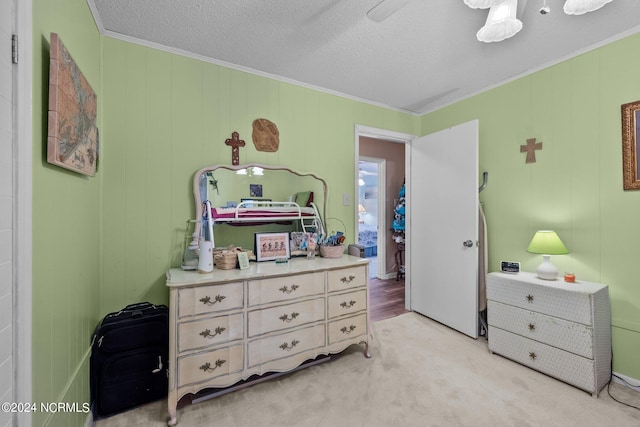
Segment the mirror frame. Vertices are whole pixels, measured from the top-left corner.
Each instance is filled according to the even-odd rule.
[[[202,207],[202,202],[200,195],[200,177],[203,173],[223,169],[235,171],[251,167],[258,167],[267,170],[281,170],[286,171],[301,177],[306,177],[308,176],[316,179],[322,183],[323,187],[323,196],[322,207],[318,206],[322,221],[326,221],[327,192],[328,194],[327,184],[325,180],[312,173],[308,173],[298,172],[283,166],[267,165],[256,163],[245,163],[247,164],[233,165],[222,165],[224,164],[203,167],[196,172],[193,178],[193,189],[196,211],[196,230],[199,236],[200,234],[201,219],[203,214]]]
[[[640,190],[640,175],[639,171],[640,167],[638,156],[638,142],[637,127],[640,122],[640,101],[637,101],[621,105],[622,128],[623,164],[623,184],[624,190]]]

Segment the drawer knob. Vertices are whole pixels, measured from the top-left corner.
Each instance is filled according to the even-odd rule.
[[[348,302],[343,302],[339,305],[343,308],[347,309],[353,307],[356,303],[357,302],[352,300]]]
[[[218,294],[214,297],[213,302],[210,296],[206,296],[200,299],[199,301],[206,305],[213,305],[217,303],[222,302],[226,297],[227,296],[222,296]]]
[[[529,352],[529,356],[531,360],[536,360],[537,356],[535,352]]]
[[[299,316],[299,313],[295,312],[293,312],[289,318],[289,315],[285,314],[278,318],[284,322],[290,322],[295,319]]]
[[[216,327],[213,334],[211,334],[211,330],[210,329],[206,329],[203,331],[198,334],[202,336],[205,338],[212,338],[223,333],[226,329],[227,328],[221,327]]]
[[[352,275],[351,275],[347,277],[346,276],[341,278],[341,282],[349,284],[347,283],[349,283],[353,281],[356,277]]]
[[[300,285],[294,285],[296,284],[292,285],[290,289],[286,285],[278,289],[282,292],[286,294],[289,294],[293,292],[300,287],[298,286]]]
[[[530,303],[534,301],[534,296],[529,294],[526,298],[529,303],[530,301]]]
[[[218,359],[212,368],[211,363],[207,362],[198,368],[206,372],[212,372],[223,365],[223,364],[227,361],[222,359]]]
[[[535,331],[535,324],[529,323],[528,327],[530,331]]]
[[[340,329],[341,332],[345,334],[349,334],[355,330],[356,328],[356,326],[355,325],[351,325],[347,328],[346,326]]]
[[[294,339],[295,340],[292,340],[291,344],[289,344],[286,342],[280,345],[279,348],[283,349],[281,350],[289,351],[293,349],[298,343],[299,345],[299,341]]]

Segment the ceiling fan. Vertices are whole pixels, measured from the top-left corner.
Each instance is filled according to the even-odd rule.
[[[521,30],[523,25],[516,15],[521,15],[528,0],[520,0],[520,8],[517,0],[463,0],[466,5],[474,9],[489,9],[487,20],[485,24],[476,34],[478,40],[484,42],[496,42],[504,40],[513,36]],[[376,22],[380,22],[388,18],[413,0],[383,0],[367,12],[367,17]],[[580,15],[597,10],[613,0],[565,0],[563,9],[566,14],[573,15]],[[542,6],[539,11],[543,15],[552,12],[546,0],[542,0]]]

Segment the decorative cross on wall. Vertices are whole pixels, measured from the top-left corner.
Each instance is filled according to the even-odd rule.
[[[236,131],[234,131],[231,138],[225,140],[225,144],[232,147],[232,165],[239,165],[239,147],[245,147],[245,141],[239,139],[239,133]]]
[[[520,153],[526,152],[527,154],[525,163],[536,163],[535,150],[542,150],[542,142],[535,143],[536,139],[532,138],[533,139],[527,139],[527,144],[520,146]]]

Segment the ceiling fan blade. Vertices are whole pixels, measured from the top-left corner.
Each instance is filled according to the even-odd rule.
[[[386,19],[399,10],[412,0],[383,0],[367,12],[367,17],[372,20],[376,22],[380,22]]]

